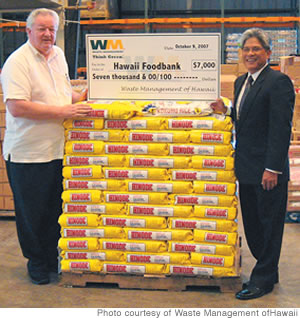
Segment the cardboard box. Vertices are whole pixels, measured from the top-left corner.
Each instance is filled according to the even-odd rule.
[[[3,183],[1,184],[2,186],[1,185],[2,190],[2,194],[3,196],[12,197],[13,195],[10,185],[8,182]]]
[[[294,111],[293,118],[293,130],[300,131],[300,111],[298,112],[299,111]]]
[[[300,141],[300,131],[298,130],[294,130],[292,134],[293,134],[293,141]]]
[[[13,210],[15,209],[14,204],[13,197],[3,197],[4,201],[4,209],[7,210]]]
[[[221,67],[221,75],[234,75],[236,76],[238,72],[238,64],[222,64]]]
[[[0,169],[0,183],[4,183],[8,182],[8,179],[6,169],[2,168],[4,169]]]
[[[6,127],[5,112],[0,112],[0,127]]]

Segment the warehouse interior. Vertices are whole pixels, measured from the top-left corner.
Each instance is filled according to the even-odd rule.
[[[296,93],[300,92],[300,62],[295,59],[299,53],[300,37],[300,1],[294,0],[259,1],[223,0],[164,0],[158,1],[150,0],[14,0],[14,1],[0,0],[0,69],[11,53],[27,40],[25,25],[27,15],[33,8],[46,7],[56,10],[62,22],[57,33],[57,45],[64,49],[69,67],[69,73],[74,86],[81,90],[86,84],[87,69],[85,39],[86,34],[167,33],[221,33],[221,95],[232,100],[234,79],[245,72],[238,51],[238,41],[242,32],[251,27],[259,27],[271,33],[274,57],[270,62],[274,69],[283,71],[289,75],[294,82]],[[233,292],[221,292],[219,287],[198,286],[190,287],[185,291],[160,290],[163,285],[163,278],[159,289],[124,289],[115,284],[90,283],[85,287],[70,287],[61,283],[61,275],[52,275],[50,285],[37,286],[31,283],[26,270],[26,259],[22,256],[17,237],[14,214],[14,205],[5,170],[4,159],[0,163],[0,241],[0,253],[2,268],[0,275],[0,308],[184,308],[300,308],[300,246],[298,242],[300,235],[300,197],[299,193],[300,167],[300,115],[300,94],[296,99],[290,155],[291,179],[289,198],[280,264],[280,283],[276,285],[273,292],[259,299],[244,302],[235,299]],[[240,210],[237,217],[238,231],[242,244],[239,282],[246,282],[254,263],[244,236]],[[5,128],[5,106],[1,98],[0,115],[0,141],[1,149]]]

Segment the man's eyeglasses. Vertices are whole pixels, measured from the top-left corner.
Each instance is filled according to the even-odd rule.
[[[262,50],[264,49],[261,47],[256,46],[251,48],[249,47],[243,47],[242,50],[243,52],[248,53],[251,51],[255,53],[257,53],[261,51]]]

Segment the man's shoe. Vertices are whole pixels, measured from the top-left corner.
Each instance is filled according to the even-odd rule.
[[[237,293],[236,294],[236,298],[240,300],[249,300],[261,297],[268,293],[269,293],[273,290],[273,286],[272,286],[265,288],[261,288],[251,284],[247,288],[243,289]]]
[[[246,282],[242,284],[242,289],[245,289],[250,286],[250,281]],[[279,283],[279,277],[278,272],[275,278],[274,284],[275,284]]]
[[[32,264],[30,261],[27,263],[28,273],[33,284],[39,285],[48,284],[50,281],[48,272],[43,269],[32,265]]]

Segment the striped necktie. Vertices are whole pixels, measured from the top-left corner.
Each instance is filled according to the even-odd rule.
[[[240,102],[238,113],[238,118],[240,118],[240,116],[244,102],[248,93],[249,93],[251,87],[253,82],[253,79],[251,75],[250,75],[247,80],[247,81],[243,95]]]

